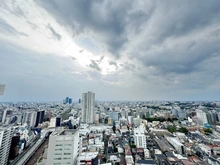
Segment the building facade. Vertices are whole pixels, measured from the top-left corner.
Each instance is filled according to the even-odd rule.
[[[82,122],[85,123],[93,123],[94,121],[94,115],[95,99],[95,93],[89,91],[88,93],[83,93],[82,96]]]
[[[77,156],[79,153],[79,131],[74,129],[69,130],[65,130],[62,128],[57,130],[56,130],[50,135],[48,149],[48,155],[46,163],[46,165],[70,165],[75,165],[77,162]]]
[[[134,141],[137,148],[145,148],[146,150],[147,146],[146,141],[146,136],[144,132],[144,129],[141,127],[137,127],[139,128],[134,128]]]
[[[11,144],[12,137],[14,133],[14,131],[13,127],[9,127],[5,128],[6,127],[0,127],[0,164],[2,165],[6,165],[8,161],[10,148]]]

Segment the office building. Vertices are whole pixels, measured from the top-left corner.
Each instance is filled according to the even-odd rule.
[[[39,126],[38,125],[38,124],[42,124],[44,121],[45,110],[41,110],[37,112],[37,115],[35,127]]]
[[[0,127],[0,164],[2,165],[6,165],[8,162],[9,154],[11,143],[12,138],[14,131],[15,130],[11,127]]]
[[[85,123],[93,123],[94,121],[94,115],[95,99],[95,93],[89,91],[88,93],[83,93],[82,96],[82,122]]]
[[[48,155],[46,163],[46,165],[61,165],[65,164],[72,165],[76,165],[77,161],[77,156],[79,153],[79,131],[74,129],[68,130],[64,130],[61,126],[61,128],[56,130],[50,135],[48,149]]]
[[[72,98],[68,97],[67,97],[63,100],[63,104],[72,104]]]
[[[68,103],[71,104],[72,104],[72,98],[69,98]]]
[[[115,121],[113,122],[118,121],[119,121],[119,112],[116,112],[113,111],[109,112],[109,117],[113,119]]]

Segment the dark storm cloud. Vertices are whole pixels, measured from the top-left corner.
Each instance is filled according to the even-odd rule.
[[[47,27],[52,33],[52,34],[56,39],[61,40],[62,36],[54,30],[54,28],[49,24],[48,23]]]
[[[89,67],[98,71],[101,71],[101,69],[96,62],[97,61],[91,60],[91,64],[88,65]]]
[[[26,36],[28,35],[22,32],[17,31],[15,28],[10,25],[4,20],[0,18],[0,32],[5,33],[8,35],[19,35]]]
[[[175,46],[171,49],[167,48],[164,48],[160,50],[154,52],[153,55],[140,56],[140,61],[142,61],[145,66],[153,66],[160,70],[161,74],[164,74],[172,72],[178,74],[186,74],[191,72],[198,71],[199,68],[196,66],[202,62],[214,56],[220,56],[220,47],[217,45],[220,45],[220,38],[218,41],[214,40],[213,42],[201,41],[198,43],[190,43],[192,44],[187,43],[180,45]]]
[[[88,31],[92,31],[97,39],[103,43],[106,47],[106,49],[115,55],[118,56],[123,48],[124,44],[128,41],[126,27],[130,21],[134,23],[134,26],[138,27],[145,20],[144,13],[139,11],[135,12],[127,13],[132,7],[133,1],[130,0],[125,2],[123,1],[98,1],[100,0],[92,1],[83,0],[67,1],[63,2],[56,0],[52,1],[41,1],[40,5],[46,9],[53,14],[54,14],[60,24],[64,24],[72,27],[74,33],[78,34],[85,33],[88,29]]]

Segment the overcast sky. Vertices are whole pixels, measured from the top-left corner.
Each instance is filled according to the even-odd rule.
[[[0,95],[0,101],[58,101],[68,96],[77,101],[85,91],[94,91],[97,100],[203,100],[219,100],[220,94],[220,0],[170,0],[166,1],[162,0],[76,0],[38,0],[32,1],[21,0],[17,1],[11,0],[1,0],[0,5],[0,84],[6,84],[4,95]]]

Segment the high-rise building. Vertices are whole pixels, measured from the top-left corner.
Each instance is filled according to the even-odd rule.
[[[177,115],[180,120],[185,119],[187,118],[186,113],[186,111],[182,109],[180,109],[177,111]]]
[[[109,112],[109,117],[113,119],[115,121],[119,121],[119,112],[116,112],[113,111]]]
[[[68,97],[67,97],[63,100],[63,104],[72,104],[72,98]]]
[[[2,165],[6,165],[8,161],[9,154],[11,142],[14,131],[13,127],[9,127],[5,128],[6,127],[0,127],[0,164]]]
[[[37,112],[37,115],[35,127],[39,126],[38,125],[38,124],[42,124],[44,120],[45,110],[41,110]]]
[[[69,102],[69,97],[66,97],[65,103],[68,104]]]
[[[31,127],[35,127],[37,116],[37,112],[35,111],[28,111],[26,112],[25,112],[23,120],[23,123],[29,123],[27,124]]]
[[[5,109],[3,112],[2,123],[4,123],[6,119],[8,109]]]
[[[64,164],[75,165],[77,162],[77,156],[79,153],[79,131],[75,129],[67,130],[65,130],[61,127],[60,129],[56,130],[50,135],[48,149],[48,155],[46,163],[46,165],[60,164]]]
[[[199,123],[199,124],[203,126],[204,124],[208,123],[208,121],[207,116],[205,112],[201,110],[196,110],[196,115],[198,119]]]
[[[134,141],[137,148],[147,148],[146,139],[146,135],[145,137],[144,130],[145,128],[142,126],[137,127],[139,128],[134,128]]]
[[[82,96],[82,122],[85,123],[93,123],[94,121],[94,115],[95,99],[95,93],[94,93],[90,91],[87,93],[83,93]]]
[[[72,104],[72,98],[69,98],[68,103],[71,104]]]

